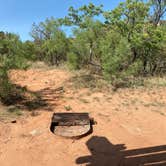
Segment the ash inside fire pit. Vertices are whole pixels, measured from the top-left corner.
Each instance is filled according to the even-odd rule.
[[[66,137],[80,137],[85,136],[91,133],[92,133],[93,130],[92,125],[95,123],[93,119],[89,117],[89,114],[87,113],[54,113],[53,115],[50,129],[54,134]]]

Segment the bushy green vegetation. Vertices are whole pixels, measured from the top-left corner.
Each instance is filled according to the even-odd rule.
[[[8,104],[10,104],[12,99],[20,98],[19,93],[17,93],[16,87],[11,83],[8,77],[8,72],[10,69],[14,69],[19,68],[23,69],[27,68],[26,60],[25,57],[26,53],[24,51],[24,46],[22,42],[20,41],[19,36],[16,35],[11,33],[7,33],[1,32],[0,35],[0,100],[5,103]]]
[[[72,46],[69,53],[69,61],[71,65],[75,68],[79,68],[91,66],[98,67],[106,79],[122,78],[130,76],[146,75],[163,74],[166,67],[166,54],[165,50],[166,44],[166,25],[160,25],[162,14],[156,23],[156,16],[157,12],[164,14],[166,6],[164,0],[160,5],[160,2],[153,2],[151,1],[146,3],[142,1],[136,0],[127,0],[126,2],[120,3],[118,7],[111,11],[102,11],[102,7],[96,7],[90,3],[89,6],[85,6],[78,9],[70,9],[68,19],[71,24],[77,27],[74,34],[74,38],[72,42]],[[93,17],[100,14],[104,16],[105,22],[101,22]],[[149,14],[152,9],[152,5],[154,8],[154,13],[151,15]],[[162,11],[156,11],[160,6]],[[93,14],[88,15],[89,9]],[[100,12],[93,12],[98,11]]]
[[[89,5],[85,5],[77,9],[70,6],[67,17],[56,19],[52,17],[42,22],[33,24],[32,29],[30,33],[34,41],[21,42],[18,35],[1,32],[0,37],[0,96],[1,100],[6,98],[11,92],[12,87],[8,77],[8,70],[15,68],[26,68],[26,60],[38,60],[43,61],[51,65],[58,65],[62,63],[67,63],[71,69],[87,69],[93,73],[98,74],[115,85],[139,77],[145,76],[162,75],[166,73],[166,23],[164,15],[166,12],[166,0],[150,0],[146,1],[138,0],[127,0],[119,4],[114,10],[108,11],[104,11],[102,5],[96,6],[91,3]],[[73,29],[72,35],[68,38],[63,29]]]
[[[70,7],[67,16],[64,18],[54,19],[53,17],[37,24],[33,24],[31,35],[33,37],[36,50],[36,55],[37,59],[45,61],[52,65],[58,65],[66,60],[70,68],[75,69],[88,69],[102,75],[109,80],[115,80],[119,78],[123,80],[127,77],[143,76],[148,75],[164,74],[166,70],[166,21],[162,20],[166,11],[166,0],[160,0],[155,1],[151,0],[147,1],[137,0],[126,0],[126,2],[122,2],[114,10],[108,11],[104,11],[102,5],[96,6],[91,3],[89,5],[85,5],[77,9]],[[67,37],[63,31],[63,27],[73,28],[73,32],[72,37]]]
[[[66,61],[67,57],[68,48],[69,46],[69,42],[67,38],[65,33],[61,30],[60,26],[62,26],[62,25],[59,20],[53,19],[55,18],[49,18],[51,19],[46,19],[45,22],[40,22],[39,24],[35,24],[35,22],[32,27],[31,35],[34,40],[33,42],[35,46],[35,51],[36,59],[44,61],[51,65],[58,65],[63,62]]]

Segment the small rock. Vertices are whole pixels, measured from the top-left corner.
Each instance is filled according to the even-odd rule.
[[[17,123],[17,121],[16,120],[12,120],[11,123]]]
[[[30,135],[35,136],[41,134],[41,131],[37,130],[32,130],[30,133]]]

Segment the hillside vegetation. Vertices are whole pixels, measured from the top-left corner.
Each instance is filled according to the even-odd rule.
[[[129,86],[135,81],[143,77],[162,76],[166,74],[166,21],[163,19],[166,11],[166,0],[151,0],[147,1],[137,0],[127,0],[124,2],[119,4],[115,9],[108,11],[104,11],[102,5],[96,7],[94,4],[84,5],[77,9],[70,6],[67,17],[55,19],[54,17],[48,18],[43,22],[37,23],[33,23],[30,34],[34,40],[22,42],[18,35],[7,32],[0,32],[0,99],[5,103],[10,103],[11,97],[18,97],[17,88],[10,81],[8,77],[8,70],[19,68],[25,69],[28,67],[27,62],[32,61],[43,61],[50,65],[58,66],[65,63],[68,64],[69,68],[76,70],[85,69],[89,71],[91,75],[96,74],[100,76],[116,87]],[[67,35],[63,29],[67,28],[72,31],[71,36]]]

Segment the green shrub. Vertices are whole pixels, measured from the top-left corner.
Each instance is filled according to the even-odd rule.
[[[22,43],[17,35],[9,33],[1,33],[0,38],[1,39],[0,42],[0,99],[3,103],[7,104],[11,104],[16,100],[20,99],[21,97],[19,93],[21,92],[19,91],[18,91],[15,85],[13,85],[8,77],[8,71],[11,69],[26,69],[28,66],[26,62],[26,58],[24,56],[22,47]]]
[[[131,55],[130,45],[125,38],[124,38],[119,34],[115,32],[110,31],[104,39],[102,40],[100,45],[102,62],[103,72],[104,77],[109,80],[113,78],[114,77],[119,77],[122,75],[123,75],[124,70],[125,70],[128,68],[129,62]]]
[[[67,56],[69,68],[74,69],[79,69],[80,68],[79,65],[79,57],[75,54],[71,52],[67,54]]]

